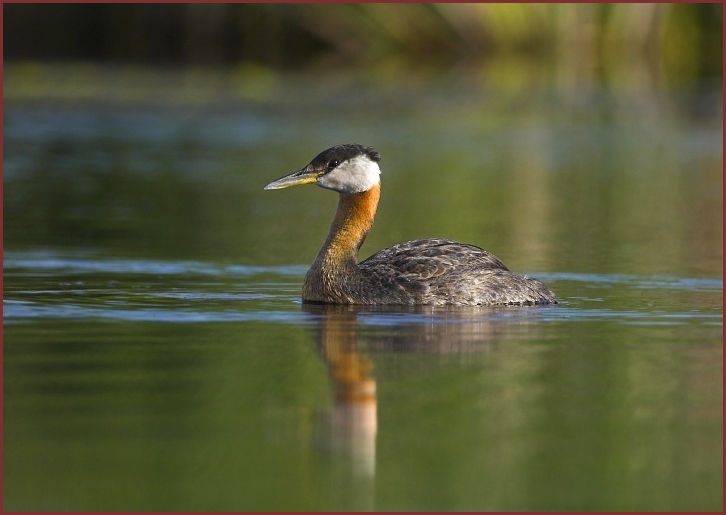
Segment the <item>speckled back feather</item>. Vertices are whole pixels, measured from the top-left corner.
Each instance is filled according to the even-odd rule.
[[[398,304],[463,305],[528,304],[554,303],[554,295],[538,280],[525,278],[512,273],[498,258],[489,252],[476,246],[445,239],[421,239],[398,244],[380,251],[360,263],[361,281],[357,287],[360,294],[367,297],[395,299]]]

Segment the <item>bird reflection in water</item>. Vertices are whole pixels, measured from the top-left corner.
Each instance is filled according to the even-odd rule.
[[[327,367],[333,395],[332,409],[316,430],[318,443],[332,454],[335,486],[333,490],[343,505],[361,511],[374,509],[374,482],[376,470],[376,441],[378,429],[376,382],[373,372],[373,363],[363,350],[376,353],[396,352],[433,354],[454,356],[459,365],[478,354],[495,350],[500,342],[512,336],[519,338],[532,331],[538,331],[541,325],[533,322],[539,308],[486,307],[440,308],[425,306],[361,306],[303,303],[302,308],[314,323],[316,344]],[[386,331],[379,331],[374,328],[361,336],[359,328],[361,318],[377,319],[385,325]]]
[[[376,383],[372,375],[372,361],[357,350],[357,312],[359,308],[340,305],[304,304],[302,309],[312,315],[316,315],[316,343],[326,363],[333,390],[333,405],[330,417],[330,437],[329,446],[334,453],[348,455],[352,460],[353,471],[356,476],[374,476],[375,472],[377,421]]]

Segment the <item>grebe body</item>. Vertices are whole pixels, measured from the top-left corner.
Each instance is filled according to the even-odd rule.
[[[494,255],[476,246],[438,238],[413,240],[383,249],[361,262],[357,262],[358,251],[372,225],[380,196],[380,155],[375,149],[357,144],[342,144],[321,152],[304,168],[270,183],[264,189],[278,189],[296,185],[313,183],[339,193],[338,206],[327,237],[305,277],[302,290],[303,302],[347,304],[453,305],[555,304],[554,294],[540,281],[514,274]]]

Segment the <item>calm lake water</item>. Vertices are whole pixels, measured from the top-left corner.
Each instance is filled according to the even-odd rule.
[[[722,510],[723,259],[722,86],[685,91],[536,88],[505,92],[462,83],[390,86],[348,83],[325,89],[296,77],[264,94],[240,99],[223,90],[216,100],[139,102],[113,96],[91,102],[27,99],[15,94],[12,71],[5,76],[4,151],[4,510],[143,511],[364,510]],[[496,253],[512,270],[540,278],[556,293],[560,304],[548,307],[430,308],[312,307],[299,303],[301,281],[325,235],[336,203],[335,194],[314,187],[262,192],[265,183],[301,167],[322,149],[344,141],[374,145],[382,153],[383,194],[378,216],[360,256],[403,240],[437,235],[476,244]]]

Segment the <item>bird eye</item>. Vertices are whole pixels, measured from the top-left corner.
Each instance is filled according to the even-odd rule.
[[[339,161],[337,160],[333,160],[329,162],[328,167],[329,170],[333,170],[335,168],[339,165]]]

